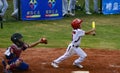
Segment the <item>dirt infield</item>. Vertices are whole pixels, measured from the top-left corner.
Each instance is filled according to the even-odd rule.
[[[61,63],[60,64],[60,68],[56,69],[55,69],[52,67],[51,67],[50,63],[55,59],[63,54],[64,54],[64,53],[66,49],[64,48],[55,48],[49,49],[51,48],[47,49],[43,48],[35,49],[31,48],[22,53],[21,58],[23,58],[24,61],[28,63],[30,67],[29,70],[25,71],[17,71],[17,70],[12,73],[72,73],[72,71],[89,71],[89,73],[120,73],[120,50],[104,50],[88,49],[84,49],[84,50],[88,55],[88,56],[82,64],[85,67],[82,69],[80,69],[72,65],[73,61],[77,58],[79,58],[75,55],[74,55],[68,59],[64,61]],[[0,49],[0,57],[5,50],[4,49]],[[0,73],[2,73],[2,66],[0,63]]]

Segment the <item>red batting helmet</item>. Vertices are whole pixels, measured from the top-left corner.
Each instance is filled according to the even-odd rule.
[[[72,28],[75,29],[81,28],[81,24],[83,20],[77,18],[73,20],[71,24]]]

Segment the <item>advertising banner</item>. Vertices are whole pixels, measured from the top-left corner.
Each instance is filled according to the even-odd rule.
[[[120,14],[120,0],[102,0],[102,13],[105,14]]]
[[[23,20],[48,20],[61,19],[62,17],[62,0],[20,0],[20,19]]]

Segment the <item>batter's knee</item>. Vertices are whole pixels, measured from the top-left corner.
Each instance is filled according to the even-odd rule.
[[[84,59],[85,57],[86,59],[87,55],[86,53],[81,56],[80,57]]]
[[[83,56],[85,59],[87,56],[86,52]]]

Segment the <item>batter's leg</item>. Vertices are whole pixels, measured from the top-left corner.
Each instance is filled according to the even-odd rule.
[[[69,45],[65,53],[63,53],[65,54],[61,56],[55,60],[54,61],[54,62],[59,63],[64,60],[68,58],[69,57],[74,54],[74,51],[72,46],[70,45]]]
[[[87,55],[82,49],[78,47],[79,48],[75,48],[75,50],[76,54],[80,57],[74,61],[75,64],[79,64],[84,61],[84,60],[87,56]]]
[[[60,56],[60,57],[53,61],[53,63],[51,63],[52,66],[56,68],[60,67],[57,65],[62,61],[66,59],[75,53],[74,49],[73,51],[74,48],[70,45],[69,45],[65,53],[63,54],[65,55]]]

